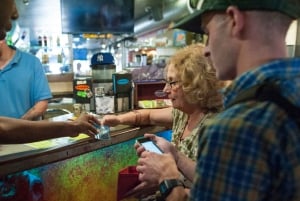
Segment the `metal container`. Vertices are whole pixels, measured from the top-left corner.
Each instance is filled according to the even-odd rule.
[[[108,82],[112,82],[112,76],[116,71],[116,66],[113,64],[109,64],[105,65],[98,65],[92,66],[92,78],[94,83],[101,83]]]

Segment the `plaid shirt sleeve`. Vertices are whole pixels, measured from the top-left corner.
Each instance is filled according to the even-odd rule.
[[[212,201],[244,201],[267,200],[286,200],[290,201],[299,199],[300,175],[300,138],[296,136],[299,130],[296,124],[287,116],[285,112],[272,103],[256,103],[252,101],[234,106],[217,116],[212,123],[201,131],[199,138],[199,148],[195,182],[191,194],[191,200]]]

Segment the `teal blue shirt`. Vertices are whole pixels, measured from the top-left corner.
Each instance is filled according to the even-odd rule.
[[[225,97],[224,104],[225,110],[221,113],[202,130],[199,136],[199,146],[196,171],[196,179],[191,194],[191,200],[211,201],[215,200],[222,201],[277,201],[293,201],[300,200],[300,126],[280,108],[276,104],[269,102],[246,101],[227,108],[227,104],[237,97],[242,91],[246,89],[264,82],[270,82],[279,85],[282,95],[288,99],[291,103],[300,108],[300,59],[288,59],[275,61],[245,73],[235,80],[231,85],[224,93]]]
[[[28,53],[17,50],[13,58],[0,72],[0,116],[5,116],[9,117],[20,118],[32,107],[39,101],[49,99],[53,96],[52,95],[48,83],[46,75],[42,66],[38,58]]]

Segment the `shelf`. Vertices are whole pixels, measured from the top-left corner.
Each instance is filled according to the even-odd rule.
[[[134,82],[135,86],[134,93],[134,107],[137,108],[138,108],[138,101],[145,100],[149,100],[164,99],[168,97],[164,96],[158,96],[159,92],[161,92],[163,89],[165,85],[165,83],[160,81],[141,81],[137,82]]]

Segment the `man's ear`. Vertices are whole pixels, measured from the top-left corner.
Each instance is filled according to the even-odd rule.
[[[231,21],[232,31],[232,35],[236,37],[240,37],[243,29],[245,25],[245,17],[243,13],[235,6],[229,6],[226,10],[226,14],[230,17]]]

